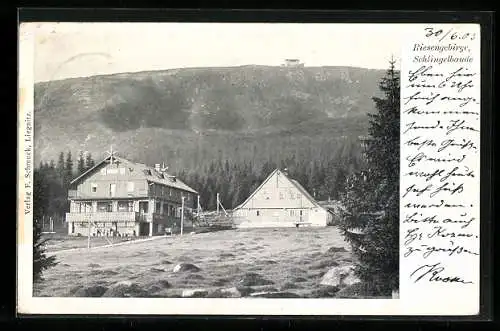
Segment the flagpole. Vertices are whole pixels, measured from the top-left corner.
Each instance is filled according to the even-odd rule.
[[[180,234],[183,235],[183,230],[184,214],[184,196],[182,196],[181,214],[181,230]]]
[[[200,213],[200,197],[198,194],[197,199],[197,217],[199,217]]]
[[[219,194],[218,192],[216,198],[217,216],[219,215]]]

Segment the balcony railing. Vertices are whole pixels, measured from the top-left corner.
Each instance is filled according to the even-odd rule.
[[[180,219],[175,217],[157,213],[147,214],[142,213],[138,212],[93,212],[89,213],[66,213],[66,222],[149,222],[153,221],[159,223],[166,223],[173,222]]]
[[[75,190],[68,190],[68,199],[101,199],[124,198],[141,198],[148,197],[148,193],[147,190],[138,190],[133,192],[129,192],[124,194],[118,194],[118,193],[112,196],[108,195],[97,194],[97,193],[84,194]]]
[[[94,212],[92,213],[66,213],[66,222],[132,222],[141,221],[141,214],[137,212]]]

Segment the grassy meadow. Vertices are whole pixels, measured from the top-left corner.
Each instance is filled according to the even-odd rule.
[[[336,296],[333,292],[320,284],[322,277],[332,267],[352,264],[352,257],[347,244],[336,227],[321,228],[292,228],[242,229],[161,237],[154,240],[111,247],[103,247],[90,250],[83,249],[57,253],[58,265],[44,272],[44,281],[34,285],[34,296],[68,297],[72,296],[117,297],[181,297],[186,290],[203,289],[191,296],[233,296],[236,288],[238,297],[252,297],[259,293],[276,293],[281,297],[296,297],[311,298]],[[74,244],[65,245],[58,239],[51,246],[50,239],[47,246],[48,252],[79,245],[86,248],[86,238],[68,239]],[[195,265],[191,269],[174,272],[175,266],[182,263]],[[225,292],[228,288],[234,291]]]

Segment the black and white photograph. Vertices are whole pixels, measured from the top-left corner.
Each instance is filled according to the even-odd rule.
[[[36,247],[33,273],[35,296],[310,298],[337,297],[352,298],[389,297],[398,290],[399,126],[399,74],[394,50],[360,54],[354,60],[350,49],[320,45],[334,42],[335,27],[306,29],[296,26],[200,24],[171,24],[159,25],[61,23],[40,25],[35,46],[34,179],[34,214]]]
[[[20,89],[20,107],[31,107],[24,120],[25,153],[20,167],[27,172],[21,204],[32,220],[29,228],[20,220],[19,246],[32,248],[32,267],[20,266],[33,275],[23,288],[33,299],[68,298],[90,299],[125,298],[120,307],[143,309],[146,305],[132,303],[135,298],[179,299],[165,306],[147,305],[170,313],[204,304],[203,313],[237,310],[258,301],[259,305],[243,313],[284,313],[277,303],[288,302],[296,312],[310,304],[343,302],[346,310],[360,304],[394,313],[431,309],[424,300],[397,305],[402,296],[417,298],[442,287],[438,300],[456,300],[461,292],[472,296],[477,287],[475,268],[460,269],[460,258],[471,266],[478,262],[478,164],[479,102],[478,71],[475,28],[464,25],[437,26],[382,24],[202,23],[106,23],[30,23],[28,51],[33,70],[19,73],[33,80],[33,90]],[[235,299],[222,308],[210,299]]]

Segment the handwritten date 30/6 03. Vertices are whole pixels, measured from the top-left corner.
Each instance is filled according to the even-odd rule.
[[[439,42],[443,41],[444,39],[449,38],[449,40],[456,41],[461,40],[465,41],[469,40],[472,41],[476,39],[476,34],[469,32],[463,32],[457,31],[453,28],[445,30],[441,29],[437,29],[433,27],[424,28],[425,33],[425,37],[430,38],[437,38]]]

